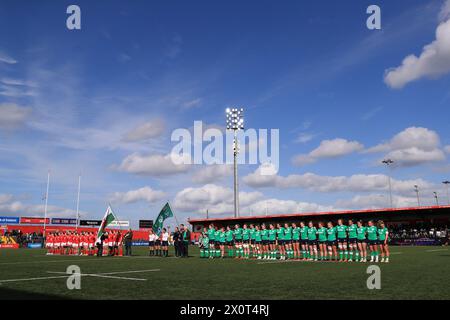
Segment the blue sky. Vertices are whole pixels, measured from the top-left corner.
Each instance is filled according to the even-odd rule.
[[[385,157],[394,158],[392,173],[395,206],[415,206],[414,184],[420,185],[423,204],[433,204],[432,191],[438,191],[442,204],[447,201],[442,181],[449,178],[450,39],[449,2],[440,1],[364,1],[132,1],[76,1],[81,9],[81,30],[70,31],[65,27],[69,1],[3,1],[0,5],[0,201],[0,215],[42,215],[47,170],[51,170],[49,205],[51,216],[74,216],[78,173],[82,174],[81,210],[84,217],[100,218],[110,201],[120,218],[133,220],[153,218],[168,199],[180,220],[205,214],[207,208],[212,215],[227,215],[232,213],[232,175],[229,167],[190,166],[177,169],[166,160],[174,144],[169,139],[175,128],[192,128],[194,120],[202,120],[207,126],[224,127],[226,107],[237,105],[246,108],[246,126],[253,128],[280,128],[280,172],[269,179],[260,176],[255,165],[240,165],[241,210],[243,214],[285,213],[352,208],[386,207],[389,203],[386,170],[379,162]],[[371,3],[381,6],[382,30],[368,30],[366,9]],[[410,54],[416,57],[404,61]]]

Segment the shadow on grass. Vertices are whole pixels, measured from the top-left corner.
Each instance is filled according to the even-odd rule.
[[[0,287],[0,300],[70,300],[67,298],[55,295],[29,292],[7,288],[4,288]]]

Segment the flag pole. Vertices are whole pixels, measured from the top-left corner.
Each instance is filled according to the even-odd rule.
[[[178,220],[173,210],[171,210],[176,221],[178,227],[180,225]],[[169,200],[167,200],[167,206],[168,204],[171,209],[169,202]]]
[[[79,175],[78,184],[78,191],[77,198],[76,215],[76,230],[78,233],[79,219],[79,208],[80,194],[81,178],[81,174]]]
[[[48,198],[49,191],[50,175],[50,170],[48,170],[47,182],[46,193],[45,199],[44,216],[44,221],[43,236],[45,240],[46,234],[46,222],[47,216]]]

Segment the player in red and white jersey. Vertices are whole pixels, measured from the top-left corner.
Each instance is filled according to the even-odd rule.
[[[95,253],[95,248],[96,236],[94,232],[90,232],[88,236],[89,250],[89,255],[94,255]]]
[[[121,233],[120,231],[116,231],[114,235],[115,236],[114,243],[114,255],[119,255],[119,248],[121,245]]]
[[[45,244],[47,251],[46,255],[47,254],[48,255],[52,254],[53,242],[53,234],[51,233],[49,233],[46,238]]]
[[[113,254],[115,236],[113,231],[109,231],[111,232],[108,232],[107,240],[108,244],[108,255],[110,256],[114,255]]]
[[[76,231],[73,235],[72,242],[73,254],[75,255],[79,255],[80,239],[80,234],[77,232]]]

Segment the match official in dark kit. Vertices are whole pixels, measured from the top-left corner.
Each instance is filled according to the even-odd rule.
[[[190,241],[190,233],[189,229],[182,224],[181,223],[180,230],[181,228],[182,240],[182,257],[188,258],[188,249]]]
[[[173,234],[173,238],[175,254],[176,257],[180,257],[182,252],[181,247],[182,244],[181,233],[178,227],[175,227],[174,233]]]
[[[131,227],[124,236],[123,239],[123,240],[125,247],[125,256],[131,256],[132,254],[132,243],[133,233],[131,229]]]

